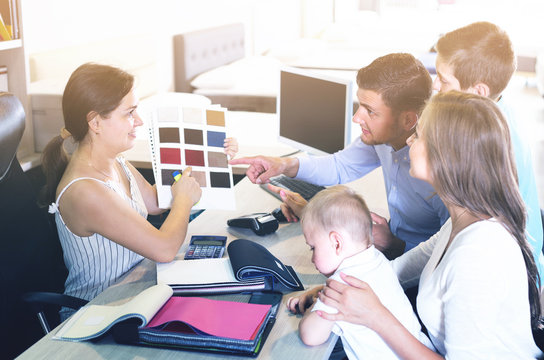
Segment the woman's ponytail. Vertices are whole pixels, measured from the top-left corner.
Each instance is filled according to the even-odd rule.
[[[64,141],[63,137],[60,135],[55,137],[48,143],[43,152],[42,157],[42,169],[45,175],[46,181],[45,185],[42,190],[40,198],[40,206],[47,206],[51,203],[56,201],[56,189],[65,170],[68,163],[68,155],[65,150],[63,145]]]

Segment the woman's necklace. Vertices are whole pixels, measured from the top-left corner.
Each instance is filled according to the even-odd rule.
[[[451,244],[453,240],[462,230],[470,225],[479,220],[469,213],[468,214],[470,216],[467,220],[463,221],[463,215],[467,214],[467,213],[468,209],[464,209],[456,218],[455,224],[452,218],[452,227],[449,239],[443,252],[438,262],[437,263],[435,269],[440,264],[447,251]]]
[[[95,170],[102,174],[103,175],[108,179],[110,179],[116,182],[118,182],[119,181],[118,176],[115,176],[115,178],[112,176],[104,172],[93,165],[92,162],[87,163]],[[117,175],[115,170],[114,169],[114,174],[116,174]]]
[[[478,221],[482,220],[483,218],[473,214],[474,213],[468,212],[468,209],[464,209],[456,218],[455,222],[452,221],[452,235],[454,236],[456,235],[464,229],[469,226]]]
[[[456,227],[458,227],[459,223],[460,225],[463,217],[463,215],[465,215],[466,214],[468,209],[464,209],[456,218],[457,221],[454,222],[452,218],[452,233],[454,232],[458,232],[462,229],[455,231]]]

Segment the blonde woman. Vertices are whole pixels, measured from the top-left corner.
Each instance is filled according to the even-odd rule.
[[[348,285],[330,280],[319,298],[326,304],[340,310],[336,315],[321,313],[324,318],[331,320],[343,320],[368,326],[379,334],[401,359],[437,358],[460,359],[525,359],[537,357],[540,353],[533,340],[531,329],[537,327],[540,309],[537,269],[525,234],[526,210],[518,189],[516,170],[507,123],[501,112],[491,99],[453,91],[436,95],[424,110],[416,132],[408,141],[410,147],[411,175],[432,184],[452,215],[438,233],[427,241],[393,261],[393,266],[404,288],[419,284],[417,310],[437,351],[433,352],[422,344],[405,329],[380,302],[368,284],[349,276],[341,277]]]

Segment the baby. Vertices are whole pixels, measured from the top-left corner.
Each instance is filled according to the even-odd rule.
[[[313,253],[312,260],[319,272],[326,276],[342,282],[339,272],[359,278],[369,284],[385,307],[417,338],[432,349],[430,342],[422,332],[417,318],[387,259],[373,245],[371,216],[366,204],[361,196],[345,186],[337,185],[319,192],[303,210],[301,224],[306,241]],[[307,345],[318,345],[323,343],[329,338],[331,331],[341,336],[344,349],[350,359],[367,358],[394,359],[398,358],[377,333],[366,327],[341,321],[335,322],[326,320],[319,316],[317,310],[335,314],[337,310],[326,305],[317,298],[317,289],[312,289],[297,297],[290,298],[287,303],[289,309],[294,313],[305,313],[299,325],[300,338]],[[311,311],[304,311],[315,302]]]

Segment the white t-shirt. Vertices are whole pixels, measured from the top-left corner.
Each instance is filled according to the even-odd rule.
[[[448,359],[531,359],[540,354],[540,350],[536,347],[531,332],[526,269],[522,254],[517,242],[503,226],[494,219],[474,223],[461,231],[455,238],[439,264],[438,263],[448,242],[451,232],[451,220],[445,223],[441,230],[429,240],[392,262],[394,268],[401,280],[410,283],[419,278],[418,268],[420,277],[417,305],[418,312],[429,333],[430,338],[437,350]]]
[[[341,272],[355,277],[368,283],[376,294],[382,303],[413,335],[430,348],[433,348],[427,337],[423,334],[418,320],[391,267],[390,263],[383,254],[373,246],[364,251],[344,260],[331,278],[344,283],[339,274]],[[333,328],[333,332],[341,336],[345,352],[349,359],[398,359],[395,354],[376,332],[364,326],[341,321],[337,321]],[[337,310],[326,305],[318,299],[311,311],[321,310],[330,313],[336,313]]]

